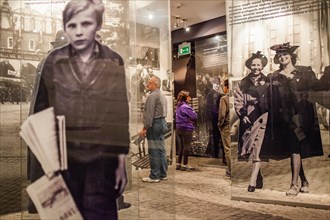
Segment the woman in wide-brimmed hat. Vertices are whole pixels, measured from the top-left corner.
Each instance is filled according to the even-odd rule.
[[[306,193],[309,192],[309,183],[304,173],[302,162],[302,158],[323,155],[323,152],[319,126],[314,104],[308,100],[308,91],[313,89],[313,86],[317,80],[314,72],[311,67],[303,66],[296,66],[297,59],[297,55],[294,53],[299,46],[291,46],[289,42],[272,46],[270,49],[276,52],[274,59],[274,63],[279,65],[279,69],[268,76],[271,84],[270,90],[272,91],[269,119],[271,123],[269,128],[272,132],[273,140],[273,149],[283,150],[283,156],[286,154],[284,149],[288,149],[291,156],[292,179],[290,188],[285,194],[289,196],[295,196],[300,192]],[[302,187],[298,187],[298,175],[300,178]]]
[[[263,68],[267,65],[268,60],[259,50],[257,53],[253,53],[251,57],[245,61],[245,66],[251,71],[248,75],[242,79],[238,87],[234,96],[234,106],[237,114],[240,119],[239,134],[239,141],[238,145],[239,149],[239,156],[245,158],[250,158],[252,161],[252,170],[248,192],[254,192],[256,188],[259,189],[263,187],[262,177],[260,172],[261,160],[259,156],[263,142],[268,115],[267,108],[266,94],[268,83],[266,83],[267,77],[262,72]]]

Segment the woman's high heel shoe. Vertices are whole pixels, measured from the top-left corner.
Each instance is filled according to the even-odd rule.
[[[302,181],[302,185],[300,189],[300,192],[305,193],[309,193],[309,184],[307,180],[306,181]]]
[[[249,185],[247,189],[248,192],[254,192],[256,187],[254,186]]]
[[[257,178],[256,183],[256,187],[254,188],[258,189],[262,189],[263,187],[263,175],[262,177],[261,172],[259,172]]]
[[[287,196],[297,196],[299,192],[299,187],[294,185],[295,184],[291,184],[290,188],[286,193]]]

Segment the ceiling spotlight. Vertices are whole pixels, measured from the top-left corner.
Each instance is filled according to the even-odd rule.
[[[175,16],[175,21],[173,25],[173,28],[180,28],[180,27],[185,29],[187,31],[191,30],[190,29],[187,25],[187,20],[185,19],[180,18],[180,16]]]
[[[151,9],[147,9],[147,11],[148,19],[151,20],[153,19],[153,15],[152,11],[149,10]]]
[[[183,23],[183,28],[187,28],[187,21],[184,19],[182,19]]]
[[[180,20],[181,20],[179,16],[175,16],[175,21],[173,27],[174,28],[179,28],[180,26]]]
[[[175,7],[177,8],[181,8],[182,4],[183,3],[175,3]]]
[[[183,24],[183,28],[184,28],[186,32],[190,31],[190,27],[187,26],[187,22],[186,19],[182,19]]]

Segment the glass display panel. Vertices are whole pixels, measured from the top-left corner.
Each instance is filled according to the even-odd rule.
[[[226,0],[227,26],[229,64],[228,67],[231,90],[230,99],[232,106],[231,120],[232,194],[232,199],[312,207],[329,208],[329,179],[328,174],[330,170],[329,161],[329,41],[329,1],[236,1]]]
[[[130,19],[129,32],[130,39],[129,42],[130,47],[129,54],[128,70],[130,87],[131,109],[130,130],[132,138],[131,152],[132,156],[132,180],[133,192],[130,197],[135,202],[131,205],[139,213],[131,216],[133,218],[145,216],[145,211],[140,208],[139,204],[152,202],[155,199],[162,201],[164,209],[160,209],[147,218],[158,218],[162,216],[169,219],[174,218],[175,213],[174,190],[174,174],[173,157],[174,135],[172,135],[173,123],[172,75],[171,68],[170,36],[169,15],[169,1],[130,1],[129,14]],[[144,112],[145,104],[149,94],[146,88],[148,82],[153,75],[159,77],[161,82],[160,91],[164,94],[167,101],[167,115],[166,119],[167,125],[167,130],[165,134],[165,142],[166,158],[169,165],[167,173],[168,180],[156,184],[142,183],[142,178],[149,177],[150,173],[149,152],[147,139],[140,139],[139,134],[143,127]],[[128,216],[122,215],[123,219]]]
[[[36,214],[27,213],[28,203],[28,196],[25,189],[31,182],[27,180],[30,161],[25,143],[19,136],[20,127],[29,114],[35,82],[41,62],[53,48],[62,46],[66,43],[64,35],[58,34],[63,30],[62,17],[62,12],[67,1],[52,1],[40,0],[36,1],[22,0],[13,1],[1,0],[0,5],[1,24],[0,35],[0,96],[1,100],[0,107],[0,169],[0,192],[1,198],[8,198],[13,206],[2,200],[0,206],[0,218],[11,216],[15,213],[15,218],[24,219],[35,218]],[[140,210],[139,202],[144,201],[149,202],[144,187],[147,183],[142,183],[141,178],[149,176],[150,166],[141,166],[138,162],[142,160],[148,160],[148,143],[146,139],[141,140],[138,135],[143,126],[143,118],[144,104],[148,95],[145,87],[152,73],[161,79],[161,90],[165,95],[167,102],[167,131],[165,136],[166,154],[168,165],[168,180],[164,186],[165,194],[164,205],[170,209],[166,218],[174,218],[174,170],[172,164],[174,139],[172,133],[173,125],[172,80],[170,46],[169,1],[102,0],[105,7],[102,29],[97,32],[97,40],[119,54],[124,59],[127,88],[127,94],[129,98],[129,114],[130,150],[126,160],[126,167],[128,178],[128,184],[124,193],[124,202],[131,204],[130,210],[119,211],[119,219],[139,218],[145,214]],[[137,84],[132,76],[138,72],[142,80]],[[154,196],[164,196],[156,187]],[[155,218],[164,214],[155,213]]]
[[[221,165],[223,161],[225,161],[223,151],[222,143],[217,125],[219,102],[220,98],[224,93],[222,89],[224,80],[228,78],[227,39],[226,33],[221,35],[217,35],[204,39],[195,41],[195,54],[196,76],[196,89],[193,91],[196,96],[192,103],[197,110],[198,114],[198,117],[196,125],[196,135],[192,144],[192,155],[208,157],[213,157],[214,159],[208,160],[212,163]],[[223,160],[219,159],[216,158],[222,158]]]

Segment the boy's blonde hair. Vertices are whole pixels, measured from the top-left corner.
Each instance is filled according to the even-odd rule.
[[[62,13],[63,23],[63,27],[65,31],[65,26],[68,21],[75,15],[82,11],[86,10],[90,7],[92,7],[93,8],[95,13],[96,19],[98,25],[101,26],[103,21],[104,6],[102,2],[102,0],[71,0],[66,6]]]

